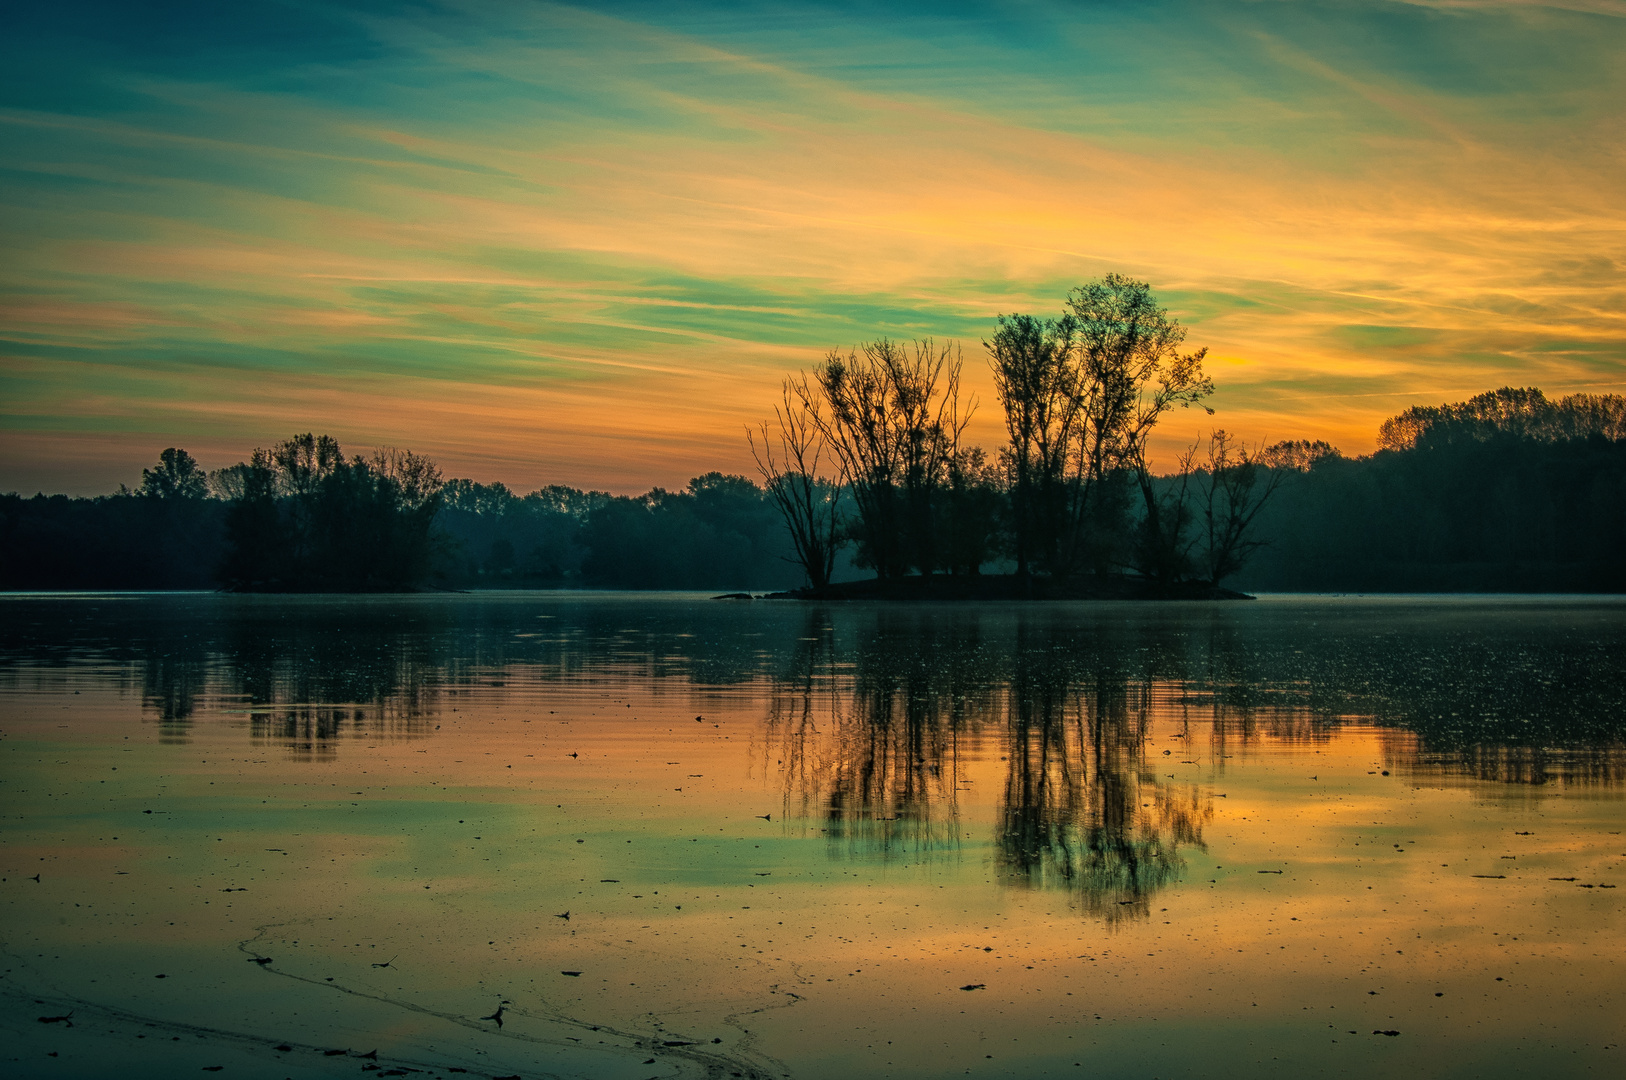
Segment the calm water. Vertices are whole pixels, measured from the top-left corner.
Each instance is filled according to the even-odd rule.
[[[873,607],[546,593],[363,599],[108,596],[0,598],[0,1063],[16,1076],[265,1076],[776,1077],[1418,1075],[1621,1074],[1626,1051],[1626,603],[1612,600],[1268,598],[1252,604]]]

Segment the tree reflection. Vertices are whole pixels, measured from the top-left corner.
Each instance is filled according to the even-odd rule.
[[[1146,759],[1155,695],[1170,688],[1149,671],[1132,676],[1090,648],[1087,640],[1048,623],[1019,621],[1015,641],[989,641],[981,623],[944,613],[877,612],[859,647],[837,653],[830,616],[810,611],[795,657],[776,677],[767,717],[767,751],[780,771],[787,817],[820,821],[834,849],[847,857],[922,857],[962,847],[960,793],[973,783],[973,763],[997,756],[1005,763],[994,847],[996,866],[1010,885],[1065,889],[1092,915],[1112,921],[1149,914],[1151,897],[1184,870],[1181,848],[1203,845],[1202,829],[1212,815],[1211,803],[1196,785],[1165,784]]]
[[[1550,786],[1579,787],[1619,787],[1626,783],[1626,739],[1562,746],[1476,742],[1457,745],[1428,745],[1415,731],[1391,730],[1383,735],[1384,766],[1403,776],[1464,786],[1483,781],[1535,789]]]
[[[165,741],[185,741],[199,715],[243,725],[257,738],[321,757],[351,738],[413,737],[433,730],[435,714],[460,693],[511,686],[589,682],[600,687],[648,687],[708,714],[768,689],[772,753],[791,816],[815,818],[840,845],[887,853],[963,846],[960,805],[977,783],[1003,790],[1000,864],[1017,880],[1084,881],[1086,866],[1122,862],[1146,881],[1148,848],[1131,860],[1116,841],[1153,831],[1183,846],[1176,814],[1164,826],[1144,823],[1170,801],[1153,780],[1193,773],[1146,766],[1145,694],[1153,694],[1160,725],[1191,715],[1207,753],[1185,740],[1177,761],[1205,760],[1204,782],[1222,777],[1227,758],[1264,743],[1319,750],[1353,722],[1392,731],[1384,768],[1454,783],[1492,782],[1529,787],[1626,784],[1626,621],[1605,602],[1329,602],[1247,605],[861,605],[739,604],[577,594],[380,597],[179,596],[11,598],[0,624],[0,687],[24,685],[44,672],[93,665],[139,701]],[[991,777],[1001,743],[1008,761]]]
[[[992,693],[979,674],[981,640],[977,620],[952,619],[923,639],[930,618],[907,612],[879,612],[850,668],[838,664],[834,656],[833,627],[827,612],[811,611],[792,663],[775,680],[767,721],[768,745],[780,767],[787,815],[819,820],[832,846],[886,860],[906,853],[916,858],[960,846],[958,795],[966,752],[990,712]]]
[[[354,625],[314,623],[268,628],[262,621],[250,618],[233,620],[208,639],[184,624],[158,624],[144,640],[139,662],[143,708],[157,715],[163,742],[187,742],[197,712],[210,711],[246,717],[254,743],[280,745],[300,757],[331,758],[342,739],[420,737],[431,730],[449,668],[448,658],[416,636],[376,625],[358,633]]]
[[[251,732],[255,742],[283,746],[297,757],[333,758],[343,738],[385,739],[422,737],[432,729],[448,667],[446,659],[413,635],[375,631],[364,636],[300,628],[289,635],[270,641],[252,633],[239,633],[230,641],[226,694],[243,702],[249,711]]]
[[[208,674],[208,656],[196,642],[184,640],[168,643],[170,647],[147,648],[141,666],[141,692],[143,706],[157,715],[161,742],[184,743],[189,741],[191,720],[200,698],[204,695]]]
[[[1153,719],[1154,679],[1098,668],[1090,674],[1075,672],[1066,659],[1078,655],[1069,641],[1019,641],[1015,669],[1006,687],[1006,780],[1000,814],[998,860],[1007,881],[1026,886],[1063,888],[1074,894],[1086,912],[1111,922],[1149,914],[1151,897],[1183,874],[1182,846],[1203,846],[1202,827],[1213,816],[1210,801],[1194,784],[1181,789],[1162,782],[1144,757]],[[1025,626],[1018,639],[1030,636]]]

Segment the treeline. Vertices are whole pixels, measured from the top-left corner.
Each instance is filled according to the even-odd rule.
[[[1626,400],[1617,395],[1575,395],[1551,402],[1537,389],[1502,388],[1457,404],[1411,409],[1381,425],[1378,451],[1369,457],[1345,458],[1326,445],[1299,444],[1291,478],[1259,516],[1257,531],[1271,540],[1235,580],[1242,589],[1297,591],[1626,591]]]
[[[658,589],[761,589],[794,587],[800,578],[784,528],[762,489],[747,478],[712,472],[693,479],[681,492],[656,488],[640,496],[616,496],[554,485],[519,497],[502,485],[453,480],[445,486],[438,524],[441,547],[435,563],[434,583],[450,587],[486,587]]]
[[[14,493],[0,495],[0,590],[208,589],[219,585],[216,571],[223,553],[224,519],[228,504],[210,497],[153,499],[125,490],[113,495],[85,498],[40,494],[26,498]]]
[[[502,485],[451,479],[436,487],[434,467],[421,458],[388,452],[345,460],[331,439],[300,435],[239,465],[206,476],[184,450],[166,450],[136,490],[95,498],[0,496],[0,587],[8,589],[387,589],[419,584],[449,588],[640,588],[757,589],[796,586],[805,576],[772,494],[744,477],[706,474],[680,490],[629,497],[556,486],[517,496]],[[1166,516],[1185,522],[1183,559],[1230,550],[1238,566],[1210,565],[1200,571],[1245,589],[1291,591],[1623,591],[1626,576],[1626,399],[1582,394],[1551,402],[1537,390],[1503,389],[1454,405],[1409,410],[1382,425],[1383,448],[1368,457],[1348,458],[1326,443],[1287,442],[1244,455],[1222,431],[1150,485]],[[1017,566],[1016,494],[1008,452],[1002,468],[966,453],[959,488],[938,493],[948,561],[977,543],[960,570]],[[836,578],[858,573],[851,561],[835,562],[856,507],[825,480],[805,493],[829,508],[829,565]],[[1196,527],[1226,526],[1227,516],[1209,509],[1216,478],[1249,490],[1221,496],[1222,505],[1256,507],[1239,541],[1197,541]],[[1121,470],[1102,481],[1099,521],[1130,520],[1137,483]],[[1124,565],[1134,533],[1098,526],[1086,551],[1108,572]]]
[[[1184,348],[1186,332],[1142,283],[1111,274],[1073,290],[1058,316],[1001,315],[984,345],[1008,441],[990,453],[963,440],[978,402],[962,393],[963,355],[956,343],[875,341],[828,354],[811,370],[786,379],[774,419],[747,430],[762,482],[710,472],[679,490],[624,497],[554,485],[520,496],[502,485],[445,479],[429,459],[392,448],[347,458],[331,437],[302,434],[206,476],[183,449],[166,449],[135,490],[95,499],[0,496],[0,588],[226,588],[251,591],[386,591],[428,586],[734,590],[825,586],[865,570],[882,579],[943,574],[972,578],[988,568],[1027,578],[1136,577],[1155,595],[1209,595],[1222,581],[1257,590],[1621,590],[1626,584],[1626,398],[1581,394],[1550,402],[1539,390],[1503,388],[1457,404],[1414,408],[1384,422],[1374,455],[1349,459],[1324,442],[1251,446],[1218,429],[1185,450],[1172,470],[1154,471],[1147,448],[1157,425],[1173,408],[1203,407],[1215,388],[1203,369],[1206,350]]]
[[[1184,350],[1185,330],[1158,305],[1146,284],[1110,275],[1074,290],[1059,316],[1001,315],[985,348],[1009,440],[992,458],[961,441],[975,402],[961,399],[959,347],[881,340],[829,355],[810,371],[786,380],[775,419],[750,432],[759,470],[792,535],[808,583],[816,592],[830,582],[832,561],[845,546],[881,579],[909,574],[978,574],[984,562],[1002,561],[1020,577],[1132,576],[1151,586],[1142,595],[1207,595],[1222,582],[1263,590],[1584,591],[1626,589],[1626,398],[1581,394],[1550,402],[1539,390],[1503,388],[1458,404],[1412,408],[1382,424],[1377,454],[1350,460],[1325,443],[1287,442],[1255,447],[1217,429],[1187,448],[1171,471],[1153,472],[1147,450],[1154,428],[1171,409],[1204,405],[1215,387],[1203,370],[1206,349]]]
[[[245,591],[397,591],[416,587],[467,588],[767,589],[793,587],[800,579],[783,527],[763,491],[748,478],[709,472],[678,492],[659,489],[630,498],[554,485],[522,496],[501,485],[442,479],[433,462],[409,452],[381,449],[369,457],[345,456],[332,437],[304,434],[252,455],[244,462],[206,475],[184,449],[166,449],[137,489],[95,498],[0,495],[0,589],[229,589]]]

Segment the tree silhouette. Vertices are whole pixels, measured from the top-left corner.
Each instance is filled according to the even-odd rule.
[[[1181,353],[1187,331],[1157,303],[1148,285],[1115,273],[1073,290],[1067,304],[1077,323],[1083,382],[1087,395],[1082,474],[1097,479],[1117,464],[1132,469],[1143,498],[1140,553],[1157,558],[1176,558],[1180,547],[1180,521],[1166,521],[1148,460],[1148,439],[1162,415],[1173,408],[1198,405],[1214,391],[1213,382],[1202,371],[1207,349]],[[1177,577],[1180,567],[1155,563],[1142,569],[1161,579]]]
[[[1208,584],[1215,585],[1242,569],[1250,557],[1266,543],[1252,534],[1258,516],[1287,476],[1289,470],[1268,468],[1264,451],[1250,451],[1247,446],[1220,429],[1210,434],[1205,468],[1199,473],[1202,569]]]
[[[976,402],[960,400],[960,380],[963,361],[957,345],[923,340],[908,346],[885,339],[866,343],[844,356],[833,349],[815,369],[811,382],[804,378],[790,385],[839,462],[844,486],[852,493],[858,512],[856,535],[860,560],[874,567],[879,578],[898,577],[912,568],[929,575],[939,564],[933,509]]]
[[[1058,558],[1069,518],[1069,497],[1085,494],[1069,483],[1069,463],[1079,459],[1074,446],[1080,435],[1087,393],[1081,382],[1076,343],[1077,324],[1071,315],[1046,320],[1030,315],[999,315],[993,340],[985,342],[1011,445],[1004,452],[1010,477],[1011,527],[1017,574],[1027,575],[1035,562],[1053,571],[1060,563]]]
[[[186,450],[172,447],[162,451],[155,469],[142,469],[142,482],[138,492],[142,496],[157,499],[202,499],[208,495],[208,478]]]
[[[370,460],[357,456],[347,461],[334,438],[307,434],[293,437],[270,450],[255,450],[250,460],[224,475],[235,494],[226,517],[226,550],[220,566],[220,579],[230,588],[254,591],[365,591],[406,589],[428,574],[433,522],[440,507],[442,482],[438,467],[422,456],[389,448],[379,449]]]
[[[778,510],[791,537],[797,558],[811,587],[816,589],[828,586],[840,544],[838,505],[842,487],[819,475],[819,469],[826,446],[821,430],[820,400],[807,388],[805,377],[798,388],[788,378],[782,387],[781,403],[775,407],[776,436],[762,420],[757,431],[747,428],[748,441],[768,496]]]

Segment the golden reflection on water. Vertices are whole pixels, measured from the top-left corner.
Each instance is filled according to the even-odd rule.
[[[157,1075],[221,1064],[250,1075],[355,1072],[342,1048],[438,1075],[702,1076],[1189,1074],[1572,1071],[1615,1067],[1626,950],[1620,689],[1621,606],[1394,606],[910,611],[535,597],[323,606],[200,600],[202,607],[66,621],[31,607],[3,653],[6,1025],[18,1063]],[[1533,697],[1519,671],[1570,671],[1566,690]]]

